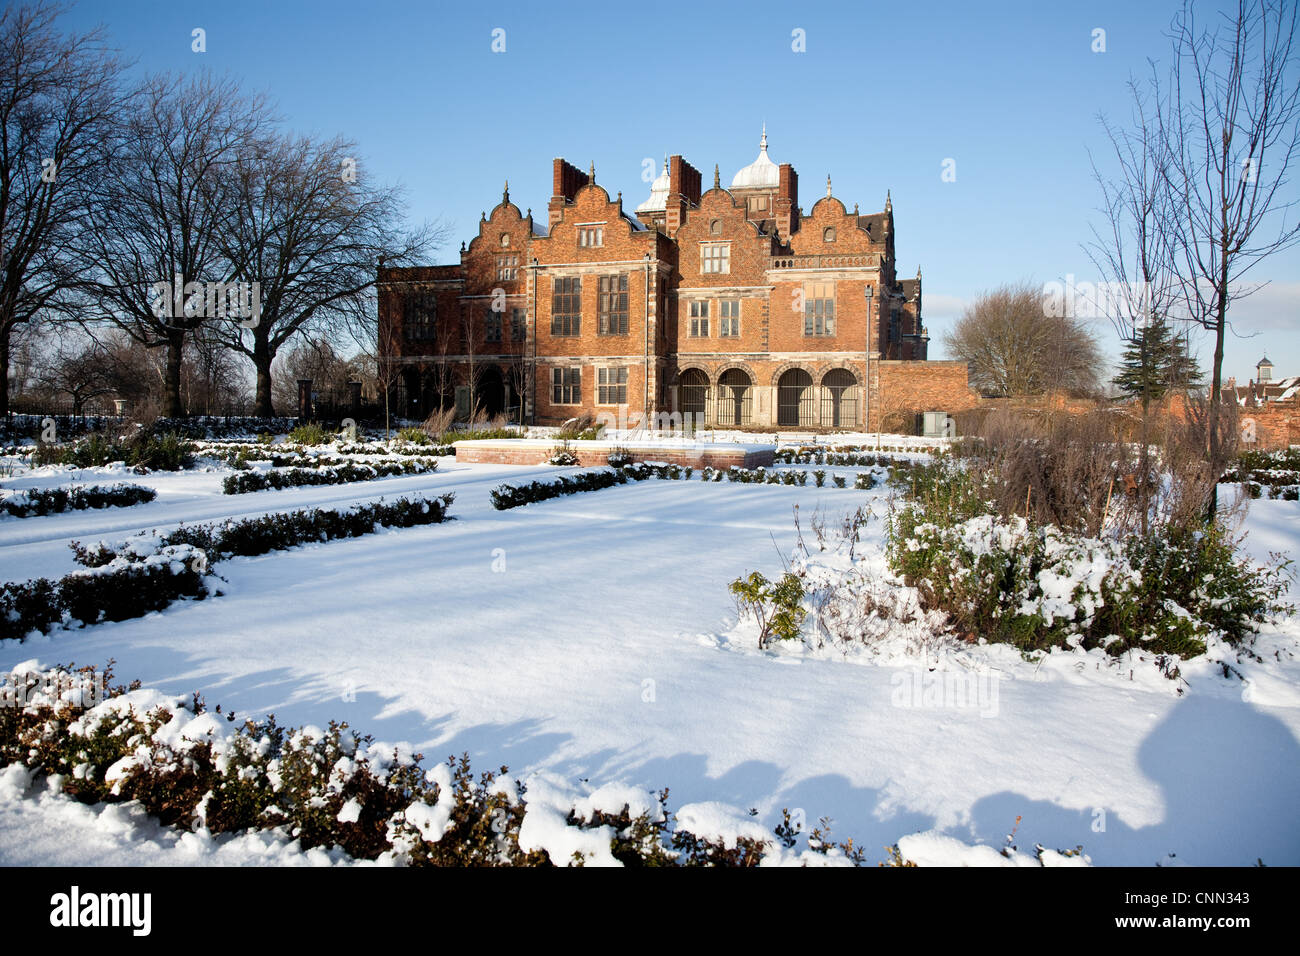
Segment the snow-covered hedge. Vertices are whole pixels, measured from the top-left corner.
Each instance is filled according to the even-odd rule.
[[[101,466],[120,461],[141,471],[156,470],[176,471],[190,467],[194,462],[195,446],[177,432],[146,428],[126,436],[112,437],[105,433],[93,433],[74,443],[68,444],[41,443],[33,450],[32,467],[50,465],[68,465],[84,468]]]
[[[383,527],[400,528],[440,523],[445,520],[455,496],[449,493],[435,498],[399,498],[392,502],[380,501],[339,509],[306,509],[268,514],[244,519],[180,527],[162,536],[154,532],[139,533],[116,547],[101,541],[90,547],[74,541],[71,546],[78,562],[89,567],[100,567],[121,557],[147,553],[159,546],[189,545],[200,549],[213,562],[236,556],[255,556],[308,543],[363,536]]]
[[[797,448],[780,448],[775,453],[775,461],[784,464],[815,464],[835,466],[874,467],[891,467],[905,470],[914,466],[914,459],[886,453],[867,453],[847,448],[821,448],[805,446]]]
[[[657,478],[669,480],[691,480],[695,472],[693,467],[674,464],[639,462],[596,471],[583,472],[544,482],[535,481],[525,485],[501,485],[491,491],[493,505],[498,511],[567,495],[598,490],[629,482]],[[727,469],[704,468],[700,473],[701,480],[719,482],[725,479],[737,483],[806,485],[810,473],[802,470],[771,470],[761,467],[751,470],[734,466]],[[854,489],[869,489],[876,485],[874,476],[862,472],[855,480]],[[835,487],[845,488],[843,476],[835,476]]]
[[[930,522],[919,508],[909,504],[891,518],[888,541],[890,566],[918,591],[924,606],[945,611],[960,634],[968,639],[1010,643],[1026,651],[1069,646],[1104,649],[1116,655],[1135,648],[1185,658],[1204,653],[1206,638],[1215,633],[1233,645],[1246,639],[1262,621],[1286,608],[1279,602],[1288,585],[1282,566],[1260,571],[1239,560],[1234,546],[1217,526],[1195,534],[1164,528],[1119,540],[1090,538],[1051,526],[1033,526],[1021,518],[982,515],[949,524]]]
[[[74,541],[71,546],[77,561],[88,568],[70,573],[58,581],[42,578],[0,585],[0,639],[22,639],[32,633],[128,619],[163,609],[182,598],[201,599],[209,594],[206,576],[211,564],[230,556],[253,556],[312,542],[365,535],[381,527],[406,527],[443,522],[454,496],[449,494],[433,499],[399,499],[390,503],[382,501],[340,510],[304,510],[212,524],[181,527],[165,535],[144,531],[113,547],[103,541],[88,547]]]
[[[666,479],[690,478],[693,469],[672,464],[637,463],[632,465],[577,473],[544,482],[536,481],[523,485],[502,484],[490,492],[494,509],[504,510],[563,496],[602,489],[654,477]]]
[[[223,493],[230,495],[266,490],[319,485],[331,485],[374,480],[391,476],[430,473],[437,470],[438,462],[434,460],[397,461],[372,464],[344,464],[338,467],[318,468],[293,468],[282,471],[248,471],[226,477],[223,483]]]
[[[33,632],[44,632],[57,627],[73,627],[134,618],[163,609],[181,598],[201,599],[207,595],[205,554],[189,543],[157,546],[128,554],[116,555],[93,569],[74,571],[57,581],[44,578],[0,584],[0,639],[22,639]]]
[[[1281,497],[1280,489],[1289,489],[1300,485],[1300,446],[1282,450],[1266,451],[1246,451],[1241,453],[1234,465],[1225,472],[1220,481],[1226,483],[1243,483],[1250,489],[1252,497],[1261,497],[1261,487],[1271,488],[1270,497]]]
[[[422,756],[357,733],[344,723],[290,729],[273,719],[236,721],[234,714],[208,710],[200,698],[175,697],[139,687],[113,687],[110,675],[28,662],[0,678],[7,679],[0,723],[0,773],[45,774],[76,799],[89,804],[134,801],[166,825],[216,834],[273,829],[304,847],[338,847],[355,858],[404,865],[483,866],[592,865],[860,865],[868,863],[861,847],[831,841],[823,825],[806,834],[787,811],[774,831],[768,831],[746,813],[721,803],[696,803],[668,812],[666,790],[657,794],[622,785],[574,785],[548,773],[520,780],[506,769],[474,775],[467,755],[422,770]],[[1014,865],[1029,858],[949,841],[946,857],[968,857],[978,863]],[[906,838],[909,850],[929,862],[949,862],[934,838],[926,842]],[[900,866],[915,862],[894,846],[890,858]],[[1044,866],[1066,857],[1040,854]]]
[[[0,501],[0,509],[11,516],[20,517],[39,516],[73,510],[98,509],[113,507],[125,507],[152,501],[156,498],[156,491],[152,488],[125,483],[109,486],[74,486],[66,488],[32,489],[16,492]]]

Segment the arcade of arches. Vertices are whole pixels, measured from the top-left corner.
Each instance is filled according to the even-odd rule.
[[[676,409],[696,425],[738,426],[773,425],[784,427],[824,427],[849,428],[862,425],[859,376],[847,368],[830,369],[817,378],[807,368],[797,367],[784,371],[771,386],[757,385],[747,370],[731,367],[712,377],[701,368],[687,368],[680,373],[676,386]]]

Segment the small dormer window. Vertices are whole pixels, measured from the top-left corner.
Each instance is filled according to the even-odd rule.
[[[592,227],[583,227],[578,229],[578,243],[579,247],[598,247],[603,246],[603,227],[597,226]]]
[[[722,235],[722,223],[720,219],[713,219],[710,224],[710,235]]]
[[[834,227],[826,227],[823,232],[823,242],[834,242],[836,239],[836,231]]]

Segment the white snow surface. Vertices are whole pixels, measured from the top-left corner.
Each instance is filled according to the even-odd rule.
[[[1058,653],[1030,662],[1006,645],[942,649],[921,619],[884,631],[871,647],[755,647],[752,623],[739,621],[726,584],[753,569],[778,578],[796,543],[792,513],[837,516],[867,503],[882,515],[887,491],[650,480],[496,513],[487,494],[496,484],[549,478],[578,469],[461,464],[443,458],[438,472],[346,485],[222,496],[224,469],[129,477],[160,492],[151,504],[0,523],[0,580],[55,577],[76,569],[67,542],[121,541],[132,533],[233,516],[454,491],[453,521],[219,563],[223,596],[126,621],[0,645],[0,671],[29,660],[99,666],[113,657],[118,680],[138,679],[164,697],[201,695],[244,717],[274,712],[281,724],[325,726],[332,718],[426,756],[426,766],[467,750],[478,770],[506,765],[531,786],[524,839],[608,863],[597,832],[555,829],[574,781],[592,781],[577,797],[598,810],[669,786],[669,810],[701,827],[743,824],[769,835],[783,808],[834,821],[831,837],[875,850],[898,843],[908,858],[951,865],[1038,863],[997,853],[1018,816],[1021,847],[1082,848],[1095,865],[1154,865],[1171,855],[1191,865],[1299,864],[1300,860],[1300,619],[1264,626],[1253,660],[1233,661],[1245,680],[1223,675],[1221,646],[1168,681],[1147,659],[1112,662],[1101,652]],[[269,832],[230,839],[160,830],[131,805],[83,807],[10,768],[0,778],[0,863],[331,864],[343,860]],[[1255,557],[1300,551],[1300,504],[1259,499],[1250,504],[1247,549]],[[113,468],[47,468],[5,481],[9,488],[43,487],[126,476]],[[993,707],[928,695],[937,675],[977,675],[996,693]],[[442,807],[414,810],[420,829],[445,827]],[[882,525],[870,523],[861,549],[879,546]],[[866,469],[825,467],[850,477]]]

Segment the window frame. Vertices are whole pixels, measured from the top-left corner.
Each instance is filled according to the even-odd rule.
[[[552,370],[552,406],[582,405],[582,365],[574,366],[555,366]],[[565,400],[566,394],[570,400]]]
[[[835,313],[835,282],[810,282],[804,285],[803,333],[805,337],[827,338],[836,336]]]
[[[436,293],[429,291],[420,291],[407,296],[403,303],[402,330],[403,340],[409,342],[428,341],[437,338],[438,303]]]
[[[723,242],[701,242],[700,274],[717,275],[730,274],[730,241]]]
[[[598,335],[629,335],[629,284],[627,272],[598,277]]]
[[[688,338],[710,338],[710,299],[691,299],[688,304]]]
[[[626,405],[628,388],[628,366],[597,366],[596,395],[596,405]],[[610,401],[611,390],[615,396],[615,400]]]
[[[557,337],[576,337],[581,335],[581,326],[582,310],[581,306],[582,280],[580,276],[553,276],[552,281],[552,298],[551,335]]]
[[[740,336],[741,299],[735,298],[733,299],[723,299],[719,301],[719,337],[735,338]]]

